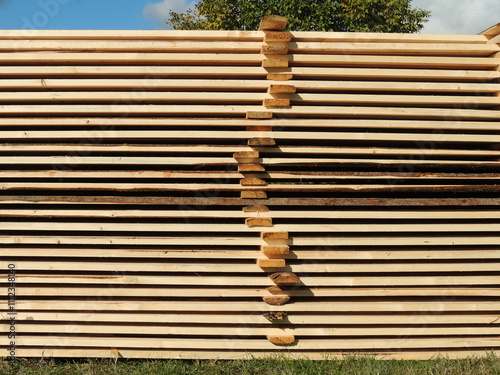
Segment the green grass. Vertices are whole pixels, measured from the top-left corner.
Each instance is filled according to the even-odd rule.
[[[241,375],[289,375],[294,374],[305,375],[309,374],[314,375],[418,375],[422,374],[431,375],[500,375],[500,357],[489,356],[485,358],[472,358],[461,360],[438,359],[427,361],[378,360],[361,357],[349,357],[343,360],[334,359],[321,361],[269,359],[256,359],[232,361],[146,360],[98,360],[94,359],[84,360],[48,360],[22,359],[17,369],[11,368],[10,363],[5,360],[0,362],[0,375],[7,375],[13,374],[26,375],[141,375],[145,374],[162,375]]]

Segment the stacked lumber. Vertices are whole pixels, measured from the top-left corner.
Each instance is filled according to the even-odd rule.
[[[19,357],[244,358],[274,354],[319,359],[355,352],[375,354],[380,358],[427,359],[439,354],[457,358],[500,349],[500,198],[500,102],[498,25],[478,36],[305,32],[285,32],[286,19],[268,16],[257,31],[68,31],[0,32],[0,164],[0,275],[4,293],[0,311],[5,331],[15,331],[12,339],[2,336],[1,348]],[[6,293],[15,278],[15,297]]]

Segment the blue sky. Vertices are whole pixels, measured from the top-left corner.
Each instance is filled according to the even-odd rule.
[[[194,5],[197,0],[22,0],[0,0],[0,29],[71,29],[150,30],[167,28],[168,15],[170,10],[181,12]],[[413,0],[413,6],[433,11],[433,16],[422,32],[426,33],[475,34],[495,24],[500,22],[500,0]]]

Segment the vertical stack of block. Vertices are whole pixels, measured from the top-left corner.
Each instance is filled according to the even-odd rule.
[[[290,107],[290,95],[296,92],[295,86],[281,83],[292,78],[290,74],[279,72],[279,70],[288,68],[289,62],[288,50],[291,39],[291,33],[283,31],[287,24],[287,18],[279,16],[267,16],[262,19],[259,29],[265,33],[261,53],[263,57],[262,67],[271,72],[267,75],[267,79],[271,81],[267,92],[269,96],[263,99],[263,110],[259,112],[247,112],[247,119],[259,119],[264,121],[262,126],[248,126],[246,130],[264,132],[267,136],[251,138],[248,143],[255,151],[243,154],[235,154],[235,158],[253,157],[250,165],[240,166],[239,171],[243,173],[253,172],[264,173],[265,169],[261,164],[257,164],[261,152],[277,145],[272,136],[273,127],[265,125],[265,120],[274,118],[272,108],[278,108],[282,109]],[[290,253],[288,244],[289,236],[288,232],[269,232],[264,230],[273,226],[272,218],[248,218],[245,223],[250,227],[263,227],[261,237],[263,241],[261,248],[261,255],[257,260],[257,265],[265,271],[276,270],[283,271],[286,267],[285,257]],[[285,304],[291,299],[284,286],[300,283],[299,278],[290,273],[278,272],[270,275],[270,279],[275,285],[267,288],[269,294],[263,297],[264,302],[270,305],[280,306]],[[263,314],[272,324],[278,327],[286,320],[287,312],[283,311]],[[266,186],[267,182],[258,175],[251,174],[240,182],[244,186]],[[289,345],[295,342],[295,336],[279,336],[267,335],[268,340],[277,345]],[[242,191],[242,198],[255,198],[264,199],[268,198],[266,193],[262,191]],[[244,212],[269,212],[269,206],[261,205],[251,205],[244,208]]]

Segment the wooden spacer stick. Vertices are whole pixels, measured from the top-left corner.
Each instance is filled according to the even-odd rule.
[[[259,151],[240,151],[242,152],[237,152],[233,153],[233,158],[237,160],[241,160],[258,159],[260,155],[259,152]]]
[[[265,180],[258,178],[245,178],[239,181],[242,186],[267,186],[267,182]]]
[[[283,345],[281,346],[291,345],[295,343],[296,341],[295,337],[293,336],[267,336],[267,339],[271,342],[276,345]]]
[[[287,44],[263,44],[261,48],[261,54],[268,55],[284,55],[288,54],[288,52],[289,48]]]
[[[293,75],[292,74],[282,73],[271,73],[267,75],[267,80],[284,81],[292,80],[293,79]]]
[[[265,240],[287,239],[289,239],[289,233],[287,232],[265,232],[261,234],[261,238]]]
[[[248,143],[249,146],[275,146],[276,144],[275,140],[271,138],[267,137],[256,137],[249,140]]]
[[[274,273],[268,277],[277,285],[281,285],[286,284],[284,285],[293,284],[301,284],[301,281],[299,277],[293,273],[289,272],[277,272],[279,273]]]
[[[282,268],[286,267],[286,261],[283,259],[257,259],[257,265],[261,268]]]
[[[271,258],[276,258],[283,257],[289,254],[290,250],[289,251],[289,246],[285,245],[280,245],[282,246],[261,246],[261,250],[263,254]]]
[[[264,59],[262,62],[262,67],[265,68],[287,68],[289,65],[289,60],[287,59]]]
[[[292,85],[276,84],[271,84],[268,89],[268,93],[271,94],[292,94],[296,93],[296,87]]]
[[[249,227],[272,227],[273,225],[272,219],[270,218],[247,218],[245,221],[246,225]]]
[[[263,100],[263,105],[267,108],[289,107],[290,107],[291,104],[290,99],[285,99],[279,98],[281,99],[272,98],[274,99],[268,98],[267,98]]]
[[[262,315],[271,322],[275,323],[278,322],[282,323],[282,322],[287,320],[288,318],[288,313],[286,312],[269,312]]]
[[[273,117],[273,113],[268,111],[248,111],[246,114],[246,119],[272,119]]]
[[[280,306],[284,305],[290,301],[290,297],[288,296],[265,296],[264,298],[263,296],[263,301],[270,305],[279,306]]]
[[[241,199],[267,199],[268,197],[266,192],[262,191],[242,191],[241,194]]]
[[[282,16],[274,15],[268,15],[270,16],[265,16],[263,17],[259,26],[259,30],[262,31],[280,31],[284,30],[287,24],[287,18]]]
[[[245,163],[243,164],[239,164],[238,167],[238,171],[241,172],[265,172],[265,168],[263,166],[259,164],[249,163],[250,164]]]
[[[243,208],[243,212],[268,212],[270,211],[269,207],[268,207],[264,205],[251,205]]]

